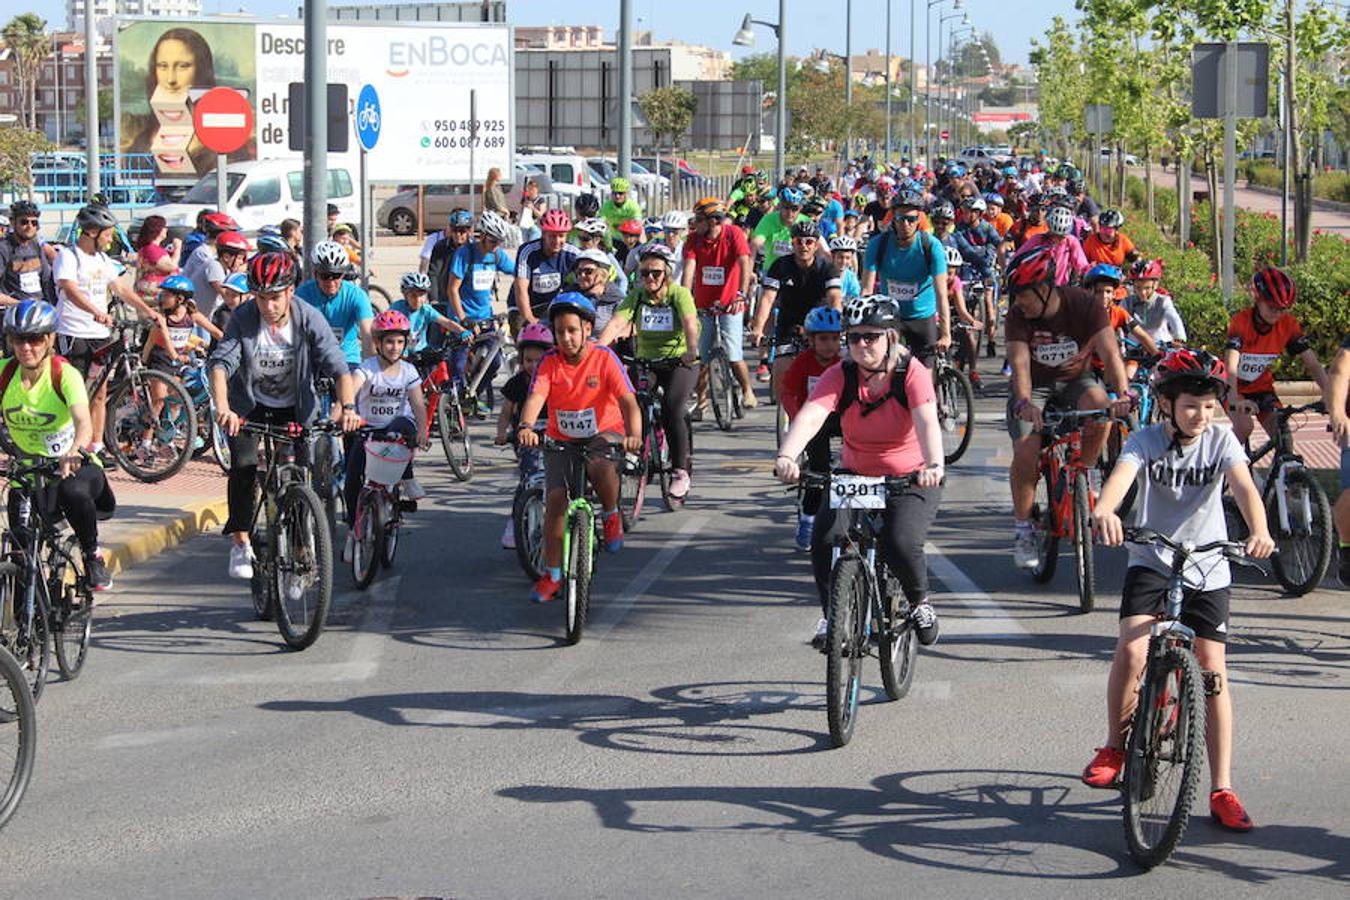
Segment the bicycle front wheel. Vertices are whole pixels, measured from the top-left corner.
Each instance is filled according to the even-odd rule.
[[[324,627],[332,595],[332,556],[331,533],[324,525],[324,510],[317,496],[304,484],[292,484],[285,489],[278,501],[275,531],[272,538],[272,554],[277,626],[283,639],[292,649],[303,650],[315,642]]]
[[[878,655],[885,692],[890,701],[898,700],[906,696],[912,686],[917,660],[918,642],[913,628],[908,618],[901,615],[898,609],[902,596],[901,588],[895,576],[879,562],[879,580],[885,587],[886,596],[882,604],[885,615],[878,645]]]
[[[945,464],[954,464],[964,455],[971,441],[974,419],[974,398],[972,386],[966,374],[955,367],[947,366],[940,370],[937,382],[937,407],[944,452]]]
[[[176,377],[153,369],[143,369],[113,387],[108,398],[104,440],[106,448],[120,467],[135,479],[148,483],[159,482],[177,473],[192,455],[198,430],[195,407],[187,390]],[[152,385],[165,395],[160,410],[155,414]]]
[[[469,480],[473,473],[473,462],[467,424],[461,405],[456,399],[447,394],[441,397],[437,411],[437,421],[440,441],[445,455],[455,477],[459,481],[464,482]]]
[[[1034,580],[1039,583],[1046,583],[1053,579],[1057,563],[1058,553],[1058,541],[1055,510],[1056,492],[1049,473],[1043,471],[1037,483],[1032,519],[1037,546],[1038,559],[1031,571]]]
[[[37,733],[35,705],[24,672],[17,661],[4,648],[0,648],[0,829],[12,817],[19,805],[30,781],[35,764]]]
[[[357,501],[352,527],[352,539],[351,569],[354,582],[359,589],[365,589],[373,580],[380,566],[382,525],[377,492],[367,487],[362,489]]]
[[[53,618],[57,663],[64,679],[73,680],[79,675],[87,659],[92,634],[94,605],[83,554],[76,538],[70,534],[61,543],[61,552],[53,552],[49,554],[50,566],[49,594],[53,607]]]
[[[865,639],[863,624],[868,601],[865,571],[862,560],[855,556],[846,556],[837,562],[831,575],[826,640],[826,693],[828,726],[833,747],[843,747],[850,741],[855,728],[859,701],[862,661]]]
[[[1281,519],[1278,491],[1272,491],[1267,502],[1267,516],[1274,539],[1279,551],[1271,560],[1273,571],[1284,590],[1294,596],[1303,596],[1320,584],[1329,566],[1333,549],[1333,529],[1331,507],[1323,488],[1305,469],[1289,469],[1284,474],[1284,500],[1286,517]]]
[[[569,551],[564,578],[566,642],[574,646],[582,637],[589,609],[591,583],[593,571],[594,529],[593,514],[589,507],[578,507],[571,516],[569,536]]]
[[[1090,516],[1089,482],[1086,473],[1081,471],[1075,474],[1073,485],[1073,534],[1078,592],[1081,612],[1086,613],[1093,611],[1095,603],[1095,562],[1093,552],[1093,539]]]
[[[1124,822],[1129,853],[1143,868],[1150,869],[1168,858],[1183,836],[1195,798],[1201,773],[1205,728],[1204,696],[1198,662],[1190,650],[1171,646],[1158,658],[1151,658],[1139,696],[1128,741],[1124,774]]]
[[[735,392],[738,388],[731,371],[731,367],[724,352],[714,352],[708,366],[708,390],[715,417],[720,430],[726,432],[732,429],[735,416]]]
[[[215,421],[214,406],[210,407],[211,415],[211,420],[210,424],[212,449],[214,457],[221,468],[228,476],[232,459],[228,436],[224,429]]]
[[[543,549],[543,533],[545,517],[545,501],[542,487],[529,487],[518,493],[513,506],[513,525],[517,558],[522,570],[531,581],[538,580],[544,574]]]

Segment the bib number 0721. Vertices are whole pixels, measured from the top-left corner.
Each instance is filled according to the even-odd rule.
[[[831,480],[829,489],[830,505],[832,509],[881,509],[885,507],[886,495],[886,485],[884,477],[852,475],[834,475]]]

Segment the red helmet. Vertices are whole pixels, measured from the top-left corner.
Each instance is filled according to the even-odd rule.
[[[1145,279],[1160,280],[1163,275],[1163,262],[1161,258],[1155,259],[1140,259],[1133,264],[1130,271],[1131,280]]]
[[[568,233],[572,228],[572,221],[569,215],[562,209],[555,208],[547,211],[540,220],[540,229],[544,232],[557,232]]]
[[[620,224],[617,229],[621,234],[640,235],[643,233],[642,223],[637,220],[629,220]]]
[[[371,323],[371,333],[376,336],[390,332],[402,332],[405,336],[411,332],[411,323],[407,316],[398,310],[391,309],[378,314]]]
[[[245,252],[249,251],[252,247],[244,235],[237,231],[228,231],[219,235],[216,241],[217,250]]]
[[[215,212],[203,216],[202,222],[204,233],[209,236],[217,233],[237,230],[240,226],[230,215],[220,212]]]
[[[1156,393],[1173,398],[1183,390],[1188,393],[1201,394],[1213,392],[1221,396],[1227,391],[1227,370],[1222,360],[1203,350],[1182,349],[1171,350],[1156,364],[1152,378],[1152,385]]]
[[[1009,295],[1023,288],[1039,286],[1041,284],[1054,284],[1056,268],[1053,257],[1048,246],[1043,246],[1015,256],[1010,260],[1005,270],[1005,281]]]
[[[248,288],[255,293],[275,293],[295,284],[298,279],[298,268],[292,254],[283,252],[267,252],[256,255],[248,264]]]
[[[1279,309],[1289,309],[1294,305],[1296,298],[1296,286],[1286,273],[1276,267],[1266,267],[1256,271],[1253,276],[1252,285],[1258,299],[1263,299]]]

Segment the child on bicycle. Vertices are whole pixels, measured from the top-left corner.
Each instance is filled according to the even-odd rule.
[[[830,240],[829,246],[836,269],[840,274],[842,300],[847,300],[861,295],[861,286],[857,273],[857,253],[858,243],[856,239],[844,234],[838,234]]]
[[[1097,263],[1083,277],[1083,287],[1095,294],[1107,312],[1112,329],[1121,337],[1127,336],[1138,343],[1149,354],[1158,355],[1159,351],[1148,332],[1116,300],[1116,292],[1124,278],[1121,270],[1116,265]],[[1125,363],[1127,376],[1133,380],[1139,365],[1137,360],[1126,358]],[[1104,363],[1099,359],[1094,359],[1094,369],[1100,371],[1104,369]]]
[[[959,335],[955,359],[958,366],[966,372],[974,390],[983,395],[984,386],[978,371],[978,335],[984,325],[970,310],[960,273],[963,262],[959,249],[953,245],[943,245],[947,261],[947,285],[948,309],[944,314],[951,316],[953,335]],[[985,307],[989,299],[987,295],[981,302],[982,308],[976,311],[987,317],[991,314]],[[968,327],[959,327],[963,323]]]
[[[403,359],[411,330],[408,318],[401,312],[391,309],[377,315],[372,322],[371,331],[376,354],[365,359],[353,373],[356,410],[366,426],[402,435],[408,444],[426,450],[430,445],[427,427],[427,408],[421,387],[422,379],[414,366]],[[355,434],[345,449],[346,473],[344,488],[348,531],[342,559],[350,563],[355,547],[355,533],[351,527],[360,491],[365,483],[365,435]],[[410,459],[399,486],[401,499],[412,503],[410,511],[415,510],[415,503],[427,494],[413,477],[413,465]]]
[[[1185,344],[1187,337],[1184,322],[1175,307],[1170,294],[1161,289],[1164,262],[1160,259],[1138,259],[1132,265],[1129,272],[1134,294],[1126,297],[1123,304],[1127,312],[1137,320],[1149,334],[1157,346],[1164,349],[1172,343]]]
[[[248,287],[247,275],[243,272],[237,272],[228,276],[221,284],[218,294],[220,301],[209,315],[211,323],[222,335],[234,310],[252,297]],[[219,340],[218,336],[213,340]]]
[[[780,393],[781,401],[789,420],[794,419],[825,371],[841,361],[842,321],[840,313],[831,307],[816,307],[809,312],[803,324],[810,352],[799,353],[785,374]],[[807,467],[814,472],[824,474],[829,472],[831,463],[831,439],[841,436],[837,414],[831,414],[822,428],[806,445]],[[821,488],[804,489],[797,524],[795,540],[799,550],[810,551],[816,513],[821,501]]]
[[[1270,556],[1273,548],[1260,495],[1252,480],[1246,455],[1231,431],[1213,422],[1228,388],[1224,363],[1205,352],[1181,349],[1169,352],[1156,366],[1152,383],[1164,420],[1130,435],[1091,515],[1103,545],[1118,546],[1125,540],[1117,509],[1138,475],[1137,523],[1176,540],[1202,544],[1227,538],[1221,500],[1226,481],[1249,527],[1246,555],[1258,559]],[[1180,621],[1196,633],[1196,656],[1205,673],[1211,816],[1224,828],[1245,832],[1254,827],[1232,787],[1231,766],[1233,713],[1226,683],[1225,644],[1228,635],[1230,566],[1219,550],[1193,556],[1185,575],[1187,589]],[[1164,608],[1171,563],[1171,551],[1131,543],[1120,609],[1120,627],[1107,689],[1108,738],[1081,775],[1083,782],[1092,787],[1115,788],[1125,762],[1125,736],[1137,698],[1137,684],[1144,668],[1151,627]]]
[[[431,305],[428,298],[431,287],[431,280],[426,274],[414,271],[403,274],[400,284],[402,298],[391,304],[390,309],[402,313],[408,320],[411,328],[407,344],[407,353],[420,352],[428,347],[430,328],[433,324],[447,330],[451,329],[462,330]]]
[[[548,326],[539,321],[525,325],[516,340],[520,370],[502,386],[504,404],[498,419],[495,442],[498,446],[509,444],[520,419],[520,415],[530,391],[530,386],[541,359],[553,346],[553,338]],[[517,454],[520,476],[517,489],[542,469],[542,457],[538,448],[517,446]],[[501,540],[504,549],[515,549],[514,519],[509,514]]]
[[[1276,428],[1276,411],[1281,405],[1276,393],[1272,367],[1283,352],[1297,357],[1325,395],[1328,384],[1326,372],[1304,334],[1300,324],[1290,311],[1296,300],[1296,287],[1287,274],[1274,266],[1256,270],[1251,285],[1253,305],[1235,314],[1230,320],[1225,355],[1230,391],[1229,413],[1234,433],[1245,447],[1253,429],[1253,418],[1257,417],[1268,434],[1274,435]]]
[[[623,545],[623,526],[619,508],[619,474],[607,453],[609,443],[622,440],[625,452],[636,453],[640,451],[642,430],[641,414],[632,385],[622,364],[612,350],[591,343],[596,308],[586,296],[569,290],[551,301],[547,311],[556,349],[544,356],[537,369],[516,428],[519,446],[529,449],[540,445],[540,436],[533,430],[541,413],[546,411],[546,437],[558,441],[587,440],[587,476],[601,502],[605,548],[616,553]],[[534,585],[531,600],[541,603],[553,600],[562,582],[561,557],[567,506],[567,462],[557,454],[544,455],[546,504],[544,536],[545,573]]]

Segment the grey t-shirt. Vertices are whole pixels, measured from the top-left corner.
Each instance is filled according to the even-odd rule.
[[[1126,442],[1119,458],[1139,467],[1138,490],[1134,515],[1135,522],[1176,540],[1203,544],[1228,538],[1221,499],[1225,472],[1234,465],[1248,462],[1241,445],[1229,427],[1212,424],[1196,441],[1177,450],[1171,447],[1166,424],[1157,424],[1134,433]],[[1208,591],[1227,587],[1231,582],[1230,567],[1219,551],[1193,556],[1183,575],[1188,586]],[[1167,575],[1171,570],[1172,552],[1166,549],[1130,544],[1128,548],[1130,566],[1146,566]]]
[[[183,274],[194,282],[194,299],[198,309],[209,315],[214,311],[217,305],[218,295],[211,282],[223,283],[226,274],[216,255],[215,247],[204,245],[195,250],[183,267]]]

